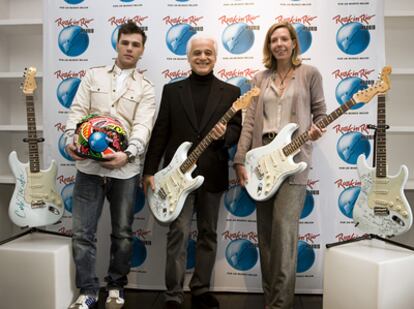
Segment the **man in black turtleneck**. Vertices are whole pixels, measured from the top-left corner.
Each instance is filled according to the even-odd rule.
[[[192,72],[189,78],[164,86],[158,118],[155,124],[149,145],[144,166],[144,191],[154,190],[154,176],[164,154],[164,166],[168,165],[178,148],[183,142],[188,141],[193,143],[193,148],[213,129],[214,140],[200,157],[197,163],[197,168],[191,176],[201,175],[205,178],[201,187],[189,194],[179,216],[170,224],[167,239],[166,286],[167,286],[165,308],[170,309],[181,308],[184,300],[183,285],[186,268],[187,244],[189,237],[193,210],[196,211],[198,232],[196,250],[195,267],[193,275],[189,285],[192,296],[192,307],[197,309],[210,308],[219,308],[219,302],[209,293],[210,281],[215,260],[217,243],[217,236],[216,232],[220,200],[223,193],[228,187],[228,148],[237,143],[241,129],[241,113],[239,112],[225,125],[218,122],[240,95],[240,89],[216,78],[212,72],[217,58],[217,43],[213,38],[197,36],[190,38],[187,48],[187,56]]]

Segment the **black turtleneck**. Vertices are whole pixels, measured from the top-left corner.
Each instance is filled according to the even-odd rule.
[[[198,122],[200,124],[202,117],[204,113],[207,102],[210,92],[211,87],[214,77],[213,71],[206,75],[199,75],[193,71],[192,72],[189,78],[190,82],[192,98]]]

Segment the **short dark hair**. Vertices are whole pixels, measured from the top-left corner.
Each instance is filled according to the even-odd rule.
[[[122,33],[123,34],[140,34],[142,37],[142,42],[144,46],[147,38],[147,37],[145,33],[134,21],[130,20],[128,20],[127,23],[122,24],[119,28],[117,42],[119,42]]]

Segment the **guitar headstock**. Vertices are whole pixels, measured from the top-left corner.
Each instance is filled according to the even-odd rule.
[[[258,87],[254,87],[249,91],[245,93],[245,94],[241,96],[234,102],[232,106],[237,111],[246,108],[250,104],[252,97],[258,96],[260,94],[260,90]]]
[[[36,68],[32,67],[28,68],[26,68],[24,74],[24,81],[22,86],[22,90],[25,95],[33,95],[34,91],[37,87],[35,79],[36,72]]]
[[[391,66],[385,66],[382,70],[379,80],[378,80],[371,86],[363,90],[361,90],[356,93],[352,97],[355,102],[360,103],[368,103],[375,95],[380,94],[385,94],[390,88],[390,83],[389,74],[390,76],[392,70]]]

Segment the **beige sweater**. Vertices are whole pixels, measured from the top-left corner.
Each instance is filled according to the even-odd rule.
[[[300,126],[294,135],[301,134],[309,129],[312,123],[316,122],[326,114],[326,108],[323,90],[322,77],[318,70],[314,67],[306,64],[302,64],[294,70],[295,87],[293,98],[291,120]],[[255,97],[248,109],[245,117],[242,130],[233,164],[244,164],[245,156],[250,149],[262,146],[263,120],[263,95],[265,91],[261,91],[260,97]],[[311,142],[307,142],[302,146],[299,154],[295,156],[295,162],[303,161],[308,163],[308,167],[304,172],[294,175],[289,178],[289,183],[302,184],[306,184],[308,177],[312,151],[312,146]],[[256,86],[263,90],[271,86],[273,72],[269,70],[265,70],[256,74],[252,81],[252,86]]]

